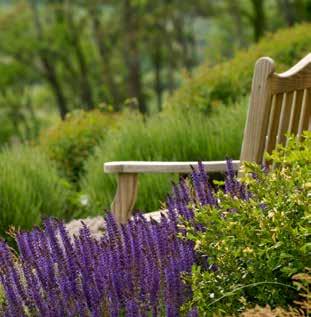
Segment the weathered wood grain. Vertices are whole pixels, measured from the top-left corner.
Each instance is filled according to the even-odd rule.
[[[196,167],[198,164],[198,162],[167,162],[133,161],[127,161],[123,162],[110,162],[104,164],[104,171],[107,173],[175,173],[186,174],[191,172],[191,166]],[[226,161],[207,161],[202,163],[208,172],[224,172],[226,169]],[[234,167],[237,170],[241,161],[236,160],[232,162]]]

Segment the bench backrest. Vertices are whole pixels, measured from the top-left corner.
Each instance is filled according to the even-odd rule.
[[[249,107],[240,159],[242,161],[253,161],[259,163],[264,163],[264,154],[266,151],[270,154],[277,144],[286,144],[287,140],[285,135],[287,131],[294,134],[299,138],[303,130],[311,130],[311,52],[292,68],[285,72],[279,74],[275,73],[275,68],[273,60],[267,57],[260,58],[256,64],[253,79]]]

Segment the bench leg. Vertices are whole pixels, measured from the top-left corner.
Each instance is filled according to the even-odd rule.
[[[131,216],[134,205],[136,201],[138,182],[138,175],[136,174],[122,173],[118,175],[118,185],[116,194],[111,206],[112,212],[115,218],[118,223],[126,223]]]

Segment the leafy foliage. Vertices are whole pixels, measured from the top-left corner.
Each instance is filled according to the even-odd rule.
[[[311,35],[310,34],[311,24],[302,24],[289,29],[280,30],[263,38],[259,43],[251,46],[246,50],[242,50],[236,53],[233,59],[211,66],[206,63],[200,66],[196,71],[193,77],[186,78],[180,89],[175,92],[174,96],[167,101],[167,107],[173,106],[179,108],[191,108],[195,107],[205,111],[209,111],[221,103],[226,103],[234,101],[250,93],[253,68],[256,61],[259,57],[265,56],[269,56],[275,60],[277,64],[277,71],[285,70],[291,67],[307,54],[310,50],[310,45]]]
[[[306,273],[300,273],[293,276],[294,283],[298,288],[300,290],[299,294],[302,300],[295,302],[299,307],[289,307],[285,309],[280,307],[273,309],[268,305],[265,307],[261,307],[257,306],[254,308],[247,310],[240,315],[243,317],[257,317],[261,316],[272,317],[276,316],[283,317],[301,317],[308,316],[309,312],[311,308],[311,295],[310,291],[311,281],[310,269],[306,269]]]
[[[228,195],[221,191],[217,193],[217,206],[196,206],[196,221],[206,229],[200,232],[190,230],[187,237],[196,244],[196,251],[204,257],[208,256],[209,262],[216,266],[217,270],[212,271],[201,265],[194,266],[191,281],[193,293],[192,304],[197,306],[202,315],[211,315],[215,313],[235,313],[250,305],[286,306],[296,300],[299,293],[289,284],[293,275],[303,271],[310,263],[310,199],[311,133],[307,132],[303,143],[299,143],[292,138],[287,149],[281,148],[270,157],[278,166],[275,170],[268,172],[251,163],[245,163],[245,176],[242,181],[247,187],[248,197],[241,199],[238,190],[235,195]],[[229,188],[236,188],[236,181],[233,181]]]
[[[94,149],[100,142],[104,140],[107,134],[108,130],[112,128],[116,120],[116,114],[104,113],[98,110],[94,110],[89,112],[81,111],[74,112],[67,115],[66,120],[60,122],[51,128],[41,133],[40,140],[40,148],[47,152],[48,156],[54,161],[56,162],[58,168],[65,177],[73,183],[77,183],[84,172],[85,163],[89,157],[93,154]]]

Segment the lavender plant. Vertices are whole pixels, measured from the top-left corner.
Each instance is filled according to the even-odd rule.
[[[79,236],[72,239],[68,234],[63,223],[50,219],[45,222],[45,230],[35,229],[31,232],[18,234],[17,239],[20,255],[17,260],[4,242],[0,243],[0,254],[1,282],[5,291],[6,303],[2,308],[4,316],[106,316],[118,316],[123,313],[127,316],[137,316],[146,315],[148,311],[154,316],[160,315],[164,313],[168,316],[176,316],[189,291],[182,282],[180,278],[180,272],[190,272],[194,257],[192,244],[177,238],[177,230],[176,223],[169,221],[164,215],[159,223],[149,222],[142,216],[137,216],[126,225],[118,227],[112,216],[108,214],[106,218],[107,227],[106,233],[99,241],[91,237],[89,229],[84,225]]]
[[[173,187],[173,193],[167,198],[168,214],[162,215],[159,222],[152,220],[148,222],[142,214],[138,214],[125,225],[118,226],[110,213],[106,215],[106,231],[99,240],[92,237],[88,228],[84,223],[78,237],[70,237],[63,222],[48,218],[44,224],[44,229],[35,228],[30,232],[22,232],[15,235],[19,253],[18,257],[5,242],[0,242],[0,279],[5,295],[5,302],[1,304],[1,312],[5,317],[34,316],[54,317],[61,316],[144,316],[148,314],[154,316],[180,316],[180,306],[191,297],[191,289],[183,281],[181,274],[189,274],[193,265],[196,261],[208,263],[195,255],[193,242],[182,238],[185,233],[181,218],[190,222],[194,219],[193,205],[217,205],[214,190],[209,184],[203,166],[199,163],[198,171],[194,169],[191,177],[193,186],[189,186],[190,182],[183,180]],[[239,195],[247,200],[247,191],[235,178],[231,161],[228,161],[228,171],[224,189],[233,195]],[[195,307],[188,316],[197,316]],[[196,225],[196,230],[204,230],[200,225]]]

